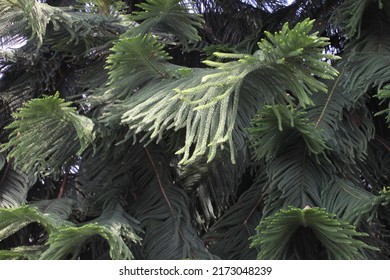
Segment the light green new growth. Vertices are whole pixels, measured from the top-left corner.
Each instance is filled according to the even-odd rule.
[[[252,55],[242,54],[229,54],[215,53],[215,57],[239,59],[228,62],[205,61],[206,64],[217,69],[203,69],[197,70],[176,81],[151,83],[140,90],[137,95],[129,97],[121,104],[111,107],[104,117],[110,123],[116,118],[121,118],[123,124],[127,124],[130,129],[127,138],[134,137],[141,132],[151,139],[160,139],[165,131],[172,128],[178,130],[182,128],[186,129],[186,141],[184,147],[176,153],[182,155],[181,164],[188,164],[203,156],[207,155],[208,161],[212,160],[220,149],[228,148],[233,162],[235,162],[235,154],[244,141],[245,136],[242,129],[250,125],[248,121],[243,122],[242,119],[249,119],[251,112],[245,109],[254,99],[258,102],[281,100],[287,103],[298,102],[302,107],[313,103],[310,97],[315,91],[327,91],[326,86],[316,78],[331,79],[339,72],[322,59],[336,59],[337,57],[323,53],[323,49],[328,43],[328,39],[310,33],[314,22],[306,19],[291,29],[285,24],[282,31],[274,34],[267,34],[267,39],[262,40],[259,44],[259,50]],[[243,90],[249,86],[256,86],[256,91]],[[120,52],[111,55],[112,59],[124,55]],[[117,66],[111,65],[110,72],[116,71]]]

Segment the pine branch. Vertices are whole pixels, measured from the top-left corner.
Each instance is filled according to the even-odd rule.
[[[210,259],[215,257],[208,252],[203,243],[198,236],[191,223],[191,217],[188,196],[184,191],[174,184],[170,172],[169,162],[159,146],[150,144],[147,148],[147,155],[145,164],[141,168],[150,175],[147,178],[148,180],[140,190],[140,193],[132,204],[131,214],[141,222],[141,226],[145,233],[142,237],[143,241],[141,247],[142,257],[148,259],[181,259],[185,258],[198,259]],[[146,150],[142,149],[145,154]]]
[[[277,102],[292,103],[294,97],[302,107],[312,103],[311,92],[326,91],[326,86],[314,77],[315,75],[325,79],[331,79],[338,72],[327,63],[320,59],[325,58],[335,58],[334,56],[323,54],[323,47],[328,44],[327,39],[318,37],[314,34],[309,34],[314,21],[305,20],[290,30],[286,24],[281,31],[273,35],[267,34],[267,39],[259,43],[259,51],[252,55],[241,55],[241,59],[224,63],[220,62],[205,62],[216,69],[212,70],[193,70],[175,81],[158,81],[152,82],[137,91],[137,96],[130,96],[122,103],[115,106],[108,107],[103,120],[108,124],[116,121],[120,118],[122,124],[128,125],[130,130],[125,140],[134,137],[140,132],[144,132],[143,139],[161,139],[163,133],[171,128],[177,130],[186,127],[186,139],[184,147],[176,152],[183,155],[180,164],[189,164],[206,155],[209,162],[214,158],[218,150],[228,148],[232,162],[235,162],[235,155],[245,141],[246,135],[240,128],[248,127],[254,104],[259,111],[259,104]],[[249,87],[254,87],[259,94],[254,95],[254,91],[249,91]],[[252,107],[248,112],[244,110],[250,103]],[[226,54],[215,54],[222,57]],[[289,95],[285,90],[291,91]]]
[[[131,93],[150,80],[158,78],[168,78],[171,76],[172,68],[166,61],[170,58],[168,55],[163,49],[163,45],[159,44],[156,39],[151,35],[147,35],[143,36],[139,35],[134,37],[120,39],[111,49],[113,53],[107,58],[107,64],[106,68],[109,69],[109,85],[119,88],[121,87],[126,88],[126,92]],[[126,81],[126,85],[124,85],[124,80]]]
[[[15,166],[20,166],[23,171],[42,172],[54,174],[60,170],[61,166],[66,165],[72,156],[81,154],[87,147],[93,143],[94,135],[93,128],[94,124],[89,118],[79,115],[74,107],[70,107],[70,103],[63,100],[57,95],[47,97],[40,99],[34,99],[29,102],[14,115],[15,121],[8,126],[9,129],[13,129],[9,142],[2,145],[2,151],[10,149],[8,157],[14,159]],[[39,138],[34,137],[38,132]],[[62,150],[64,146],[68,149]]]
[[[253,259],[260,252],[255,248],[250,248],[250,242],[249,238],[255,234],[255,229],[259,222],[262,216],[262,206],[264,199],[264,190],[267,185],[267,178],[265,172],[260,172],[257,176],[255,181],[240,197],[236,203],[235,203],[225,212],[202,238],[209,247],[211,252],[219,256],[223,259]]]
[[[11,159],[6,163],[5,168],[1,168],[1,161],[4,156],[1,152],[0,155],[0,207],[7,208],[14,208],[20,206],[26,202],[28,192],[33,185],[36,181],[36,177],[30,173],[26,174],[19,170],[14,168],[12,164],[13,160]]]
[[[83,225],[79,226],[70,225],[60,227],[49,236],[48,244],[49,248],[41,255],[40,259],[65,259],[69,258],[74,259],[78,257],[82,252],[86,244],[98,234],[107,241],[109,246],[109,254],[111,259],[118,260],[122,259],[125,260],[132,259],[133,255],[129,248],[130,242],[137,243],[141,240],[136,233],[138,230],[138,222],[125,213],[119,206],[117,209],[107,211],[101,216]]]
[[[341,77],[343,77],[343,71],[341,71],[339,75],[335,81],[332,87],[325,104],[324,105],[320,115],[315,123],[315,128],[318,128],[320,124],[323,120],[324,116],[328,109],[329,105],[331,101],[334,96],[335,90],[339,85]]]
[[[344,33],[348,35],[349,38],[353,38],[357,33],[359,37],[362,18],[364,12],[371,2],[370,0],[346,0],[337,10],[336,8],[335,13],[332,18],[332,19],[336,25],[342,27]]]
[[[176,219],[176,215],[170,201],[167,196],[166,191],[165,193],[164,187],[160,178],[159,172],[157,170],[154,162],[149,152],[147,147],[145,147],[145,150],[147,154],[149,160],[153,168],[158,184],[161,192],[169,208],[173,218]],[[182,235],[181,231],[180,234]]]
[[[291,106],[276,105],[272,106],[265,106],[261,112],[253,118],[252,122],[253,126],[247,129],[250,135],[253,151],[253,157],[258,160],[264,159],[268,161],[278,154],[279,149],[283,148],[282,144],[287,139],[302,137],[306,145],[307,151],[312,155],[324,154],[329,148],[326,143],[326,139],[321,130],[316,127],[307,117],[307,113],[302,110],[298,110]]]
[[[204,23],[202,17],[198,14],[190,12],[190,9],[180,0],[168,0],[164,1],[156,0],[148,0],[143,3],[137,4],[141,11],[136,11],[131,15],[131,19],[142,23],[133,29],[128,31],[126,36],[143,35],[148,33],[163,34],[163,37],[169,37],[164,35],[165,34],[173,35],[178,38],[179,42],[187,47],[189,42],[195,42],[201,40],[197,29],[201,27]]]
[[[252,246],[259,246],[260,252],[257,259],[282,259],[289,258],[288,251],[289,247],[293,245],[292,242],[294,234],[301,234],[295,238],[295,240],[305,238],[299,230],[300,226],[304,229],[312,229],[316,239],[326,248],[328,257],[334,259],[364,259],[364,249],[374,250],[378,249],[368,245],[356,238],[367,234],[357,232],[354,227],[345,222],[335,219],[334,216],[328,213],[323,209],[319,208],[308,208],[303,209],[291,208],[285,210],[281,210],[275,214],[261,221],[257,229],[258,233],[252,240]],[[306,243],[306,247],[311,245]]]
[[[382,103],[386,102],[384,101],[390,98],[390,84],[386,85],[381,89],[379,89],[377,94],[376,96],[380,101],[381,99],[381,103]],[[380,111],[375,114],[377,116],[385,114],[387,114],[386,116],[386,120],[390,127],[390,102],[389,102],[387,107],[389,108]]]

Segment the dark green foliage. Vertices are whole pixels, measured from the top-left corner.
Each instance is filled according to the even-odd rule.
[[[1,185],[0,192],[0,206],[4,208],[9,208],[21,206],[23,204],[27,201],[27,196],[28,192],[35,182],[35,178],[31,173],[27,174],[18,169],[13,166],[12,160],[7,162],[4,153],[0,153],[0,181]]]
[[[281,210],[273,215],[263,220],[257,228],[258,232],[253,239],[252,246],[258,246],[260,251],[258,255],[258,259],[288,259],[297,257],[301,257],[305,258],[307,256],[296,250],[303,250],[291,241],[296,233],[305,233],[299,230],[300,227],[311,230],[317,240],[319,240],[326,251],[327,257],[331,259],[360,259],[364,258],[363,249],[368,247],[365,243],[355,238],[364,234],[356,232],[354,227],[345,222],[339,221],[323,209],[319,208],[308,208],[303,209],[291,208],[285,210]],[[303,245],[314,249],[315,247],[308,244]],[[305,238],[302,235],[299,239]]]
[[[289,6],[286,1],[220,1],[208,0],[70,1],[0,0],[0,222],[0,259],[336,259],[388,259],[390,255],[389,173],[390,169],[389,108],[390,6],[387,1],[349,0],[296,0]]]
[[[254,155],[257,160],[266,159],[267,161],[271,160],[281,147],[277,144],[289,138],[288,142],[298,142],[303,139],[307,148],[307,152],[314,155],[324,153],[326,149],[330,149],[326,145],[325,137],[322,135],[321,130],[317,129],[314,124],[310,122],[306,115],[306,111],[299,111],[290,106],[275,105],[277,106],[265,106],[259,115],[255,116],[252,121],[253,127],[249,129],[253,145]]]
[[[178,4],[184,1],[176,0],[168,0],[164,1],[154,0],[148,0],[136,5],[142,10],[134,12],[130,18],[136,21],[140,21],[142,24],[129,31],[130,33],[144,35],[150,32],[157,34],[173,35],[175,38],[170,39],[174,42],[177,37],[179,43],[186,45],[189,43],[199,41],[201,38],[198,33],[197,28],[201,28],[204,23],[202,17],[198,14],[192,13],[188,13],[190,6],[182,3]]]

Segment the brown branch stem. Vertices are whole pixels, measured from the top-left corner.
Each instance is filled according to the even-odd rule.
[[[64,176],[63,180],[61,184],[57,198],[61,198],[63,195],[65,191],[65,187],[67,183],[67,179],[68,175],[67,172]]]
[[[152,166],[158,182],[160,190],[169,208],[172,215],[176,222],[176,215],[171,203],[165,191],[158,171],[151,155],[146,146],[145,148],[145,150],[149,160]],[[182,239],[182,240],[186,240],[182,231],[179,226],[178,230],[179,234]],[[192,253],[193,257],[195,256]]]
[[[147,154],[149,161],[150,161],[156,176],[159,186],[161,192],[164,198],[167,203],[170,210],[174,218],[176,218],[176,216],[174,212],[174,210],[171,204],[165,191],[160,177],[154,162],[147,148],[146,147],[144,148]]]

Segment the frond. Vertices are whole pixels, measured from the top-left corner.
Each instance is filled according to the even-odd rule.
[[[235,45],[243,40],[247,35],[260,30],[265,12],[255,8],[247,2],[241,1],[210,1],[206,0],[192,1],[186,1],[192,6],[194,11],[202,14],[205,20],[205,28],[204,32],[210,41],[211,39],[213,43],[218,43]]]
[[[55,215],[56,218],[64,220],[68,220],[71,215],[75,205],[75,201],[69,198],[56,198],[58,199],[41,200],[35,201],[28,204],[30,207],[34,207],[39,211],[42,213],[47,214],[51,214]],[[56,223],[53,224],[57,225],[61,225],[61,223],[54,222]]]
[[[111,259],[118,260],[122,259],[126,260],[134,258],[127,244],[131,242],[136,243],[140,241],[140,239],[135,232],[134,229],[139,229],[136,221],[121,210],[116,210],[106,211],[102,216],[83,225],[79,226],[63,226],[59,228],[49,236],[48,244],[49,248],[41,255],[41,259],[72,259],[77,258],[85,247],[86,243],[91,242],[91,239],[97,236],[100,236],[106,240],[109,246],[109,254]]]
[[[362,96],[369,89],[373,87],[382,87],[384,83],[388,81],[388,76],[390,75],[390,71],[388,70],[387,65],[389,63],[390,43],[390,39],[388,43],[389,48],[389,52],[375,53],[377,52],[368,53],[364,53],[358,52],[355,54],[350,56],[350,62],[347,66],[347,70],[349,73],[349,78],[345,82],[349,90],[357,90],[358,97]]]
[[[329,148],[326,144],[326,140],[321,131],[315,127],[314,123],[310,122],[305,111],[296,109],[291,106],[280,105],[266,106],[261,110],[259,114],[252,119],[253,127],[247,128],[251,137],[251,141],[253,150],[253,156],[258,160],[264,159],[268,161],[276,154],[281,147],[280,144],[284,141],[290,142],[294,138],[302,138],[306,145],[309,154],[317,155],[323,153]]]
[[[110,209],[117,205],[121,205],[126,209],[130,208],[134,198],[137,197],[143,186],[147,185],[155,175],[154,169],[149,168],[150,161],[147,156],[145,148],[138,144],[133,145],[132,142],[128,141],[118,145],[108,142],[103,144],[98,141],[96,152],[90,149],[85,153],[86,158],[80,162],[80,169],[77,178],[77,184],[87,195],[87,202],[89,206],[89,216],[98,216],[107,209]],[[164,162],[169,162],[166,156],[158,159]],[[161,147],[155,147],[157,150]]]
[[[4,30],[0,28],[0,34],[5,35],[10,43],[15,36],[27,36],[30,40],[37,37],[37,46],[41,47],[46,40],[57,49],[69,52],[76,51],[69,46],[73,45],[82,52],[94,47],[103,45],[111,40],[118,38],[118,34],[126,31],[119,22],[118,18],[114,16],[109,17],[101,14],[85,13],[69,8],[64,8],[54,7],[42,2],[33,0],[27,0],[7,1],[3,0],[0,3],[1,26],[5,26]],[[13,22],[11,26],[6,22]],[[62,36],[65,32],[69,36]]]
[[[13,248],[9,250],[0,250],[0,260],[37,260],[39,255],[46,249],[46,246],[40,245],[36,245],[38,246],[21,246]]]
[[[190,7],[180,0],[167,0],[163,1],[159,0],[148,0],[142,3],[136,5],[143,10],[134,12],[130,19],[137,21],[141,21],[141,24],[135,28],[129,31],[129,35],[144,35],[151,32],[158,34],[164,34],[173,35],[178,38],[181,44],[188,45],[188,42],[193,42],[198,41],[201,39],[198,33],[198,28],[202,27],[204,22],[201,16],[198,14],[189,12]]]
[[[93,57],[93,61],[86,64],[81,68],[76,70],[76,75],[80,78],[77,80],[77,84],[80,93],[85,94],[86,97],[84,101],[80,101],[81,105],[88,111],[97,107],[100,106],[109,100],[111,96],[105,95],[101,92],[106,90],[106,86],[109,80],[108,70],[105,68],[106,64],[106,57],[97,55],[96,57]],[[90,93],[93,92],[93,94]]]
[[[324,181],[328,181],[329,177],[328,171],[323,169],[315,157],[309,155],[305,143],[301,140],[290,141],[283,145],[283,147],[275,157],[267,163],[267,174],[271,183],[270,188],[276,188],[281,192],[279,200],[280,198],[283,202],[285,207],[292,205],[297,207],[316,206],[321,205],[320,187]]]
[[[178,97],[195,106],[195,110],[204,115],[218,107],[219,116],[223,121],[218,124],[216,133],[206,135],[210,137],[208,145],[210,149],[208,157],[210,161],[216,153],[218,146],[222,146],[225,142],[229,142],[229,148],[234,161],[234,142],[240,141],[232,138],[237,114],[241,113],[239,100],[245,99],[241,90],[245,83],[254,83],[257,88],[263,95],[274,93],[273,97],[264,98],[272,103],[276,99],[274,96],[282,95],[286,102],[292,102],[292,97],[285,92],[289,89],[302,107],[311,103],[310,94],[319,90],[326,91],[325,86],[311,75],[315,74],[325,79],[329,79],[338,72],[325,63],[319,60],[323,55],[318,51],[327,44],[324,40],[313,35],[309,35],[313,22],[305,21],[290,30],[286,24],[280,32],[273,35],[267,33],[267,40],[262,40],[259,44],[259,51],[252,56],[244,55],[240,60],[225,63],[206,61],[205,63],[218,69],[216,73],[207,75],[202,78],[202,83],[198,86],[178,91]],[[190,142],[179,152],[184,154],[182,163],[204,153],[204,148],[197,143],[193,155],[189,158]],[[231,54],[221,54],[215,53],[216,56],[224,57]],[[199,97],[195,100],[188,97],[195,94]],[[275,79],[279,81],[273,83],[267,79]],[[305,34],[301,37],[296,38],[297,34]],[[226,111],[231,112],[230,115],[226,115]],[[273,88],[268,88],[271,83]],[[280,89],[275,85],[280,84]],[[255,76],[259,75],[261,79]]]
[[[42,44],[44,35],[46,34],[46,28],[50,21],[56,26],[58,26],[56,19],[62,14],[62,10],[59,8],[50,6],[45,3],[42,3],[38,1],[32,0],[4,1],[4,0],[0,2],[0,11],[1,17],[8,20],[12,18],[14,22],[20,24],[20,21],[27,25],[28,29],[31,29],[31,36],[32,38],[36,36],[40,45]]]
[[[187,258],[196,259],[212,259],[217,257],[210,254],[204,246],[203,242],[197,235],[191,224],[191,218],[187,194],[176,187],[168,184],[163,185],[163,190],[159,189],[162,187],[155,184],[149,184],[135,206],[143,205],[137,209],[133,215],[140,220],[145,233],[143,237],[142,252],[146,259],[183,259]]]
[[[315,123],[315,127],[321,130],[326,136],[328,140],[332,138],[335,130],[337,130],[340,121],[343,117],[344,109],[349,110],[354,104],[356,98],[353,92],[350,92],[342,86],[347,74],[343,68],[337,64],[337,67],[341,69],[337,79],[331,81],[327,81],[326,85],[329,90],[327,94],[323,93],[318,93],[313,96],[314,105],[308,108],[307,109],[307,115],[310,120]]]
[[[37,172],[41,171],[50,174],[54,174],[60,170],[61,166],[65,165],[73,155],[80,155],[92,142],[94,137],[93,128],[94,124],[89,118],[79,115],[74,107],[70,107],[70,103],[62,100],[57,93],[56,95],[38,99],[34,99],[29,102],[14,115],[15,121],[8,126],[9,129],[14,129],[11,134],[9,142],[3,145],[3,150],[10,149],[8,157],[14,159],[15,166],[20,166],[22,170]],[[39,134],[39,138],[35,137]]]
[[[108,50],[118,38],[122,34],[129,28],[131,28],[131,24],[120,18],[113,16],[107,17],[99,14],[83,13],[74,11],[74,9],[64,9],[61,21],[58,28],[53,30],[52,29],[48,30],[44,42],[50,45],[55,50],[65,52],[61,55],[68,55],[69,59],[74,59],[76,58],[71,56],[86,58],[94,54],[102,55],[108,52]],[[80,62],[76,60],[75,63]]]
[[[327,257],[331,259],[364,259],[364,250],[368,249],[373,250],[377,250],[356,238],[367,235],[356,231],[354,226],[335,218],[333,214],[329,214],[323,208],[309,208],[301,209],[290,207],[289,209],[281,210],[273,215],[262,220],[257,229],[257,234],[252,238],[252,247],[258,247],[260,251],[257,257],[259,259],[287,259],[293,257],[297,250],[303,250],[299,246],[298,240],[305,241],[305,245],[312,250],[316,248],[315,244],[309,244],[309,234],[314,234],[314,238],[325,248]]]
[[[388,82],[389,72],[387,65],[389,61],[390,45],[390,41],[384,30],[387,30],[390,26],[389,22],[381,19],[382,18],[380,9],[376,8],[371,12],[370,17],[375,18],[366,23],[362,27],[361,34],[359,38],[353,41],[347,45],[346,50],[348,52],[348,60],[345,64],[346,78],[343,85],[350,91],[355,92],[356,100],[369,90],[372,88],[381,87]]]
[[[106,209],[110,209],[117,205],[126,206],[128,197],[135,192],[135,187],[132,181],[132,170],[137,174],[135,170],[140,167],[139,156],[141,154],[138,147],[123,144],[122,146],[112,146],[104,150],[98,149],[95,154],[91,149],[85,154],[86,158],[80,162],[80,167],[77,178],[77,186],[81,188],[86,195],[88,210],[88,215],[94,217],[98,216]],[[118,162],[122,163],[118,166]]]
[[[0,259],[219,259],[352,259],[376,259],[390,257],[390,189],[390,146],[389,139],[390,117],[390,39],[390,0],[295,0],[198,0],[126,0],[130,8],[117,11],[124,2],[108,0],[47,0],[0,0],[0,124]]]
[[[106,15],[114,14],[124,12],[122,11],[126,8],[126,4],[122,1],[117,1],[111,0],[107,1],[95,0],[80,0],[76,2],[83,4],[84,5],[77,5],[75,6],[79,9],[85,10],[87,12],[94,13],[98,13]]]
[[[367,155],[368,144],[370,140],[374,138],[375,133],[375,129],[371,113],[364,103],[361,108],[357,103],[352,111],[343,113],[343,118],[338,125],[338,129],[334,131],[333,137],[328,141],[329,145],[332,149],[332,152],[336,153],[342,162],[350,164],[354,164],[365,159]]]
[[[389,205],[390,201],[390,195],[389,188],[387,187],[383,187],[383,190],[379,192],[379,194],[375,196],[372,196],[358,209],[354,212],[358,215],[366,215],[368,221],[372,221],[378,214],[379,208],[383,206],[386,207]]]
[[[336,70],[321,59],[336,59],[336,56],[324,54],[322,52],[324,47],[328,45],[327,39],[322,37],[318,37],[316,33],[310,34],[314,21],[306,20],[296,25],[293,29],[290,29],[287,23],[283,26],[282,30],[274,34],[268,32],[264,33],[267,37],[257,44],[259,49],[252,55],[248,55],[242,54],[240,60],[226,63],[219,62],[205,61],[205,63],[220,70],[220,73],[204,77],[204,85],[199,86],[203,88],[208,85],[214,85],[217,79],[223,78],[229,74],[229,77],[223,86],[232,87],[241,86],[242,80],[247,74],[265,69],[278,77],[281,88],[277,88],[272,91],[278,94],[282,94],[288,89],[300,105],[304,106],[312,103],[310,96],[313,93],[319,91],[327,91],[326,86],[320,81],[315,78],[314,75],[324,79],[331,79],[339,73]],[[236,56],[239,54],[225,54],[215,53],[217,57]],[[218,95],[212,100],[218,100]],[[188,89],[182,93],[192,90]],[[274,86],[278,86],[275,82]]]
[[[164,162],[157,147],[152,144],[145,148],[146,159],[150,162],[142,168],[147,168],[154,173],[153,177],[149,177],[149,182],[142,188],[142,192],[133,200],[131,214],[141,222],[141,227],[145,232],[141,249],[144,259],[212,259],[216,257],[208,252],[191,223],[191,211],[188,196],[184,191],[174,184],[170,174],[169,163]]]
[[[367,155],[363,162],[358,162],[358,167],[361,172],[361,176],[364,180],[365,186],[373,193],[377,194],[381,191],[383,187],[389,184],[390,155],[390,151],[388,142],[383,138],[377,134],[376,134],[375,138],[371,140],[368,144]]]
[[[335,58],[322,53],[323,47],[328,44],[325,39],[309,34],[313,21],[306,20],[291,30],[286,24],[282,31],[274,35],[268,34],[268,39],[259,43],[260,50],[253,55],[242,55],[241,60],[226,62],[206,62],[211,66],[216,67],[216,70],[194,70],[182,78],[175,81],[164,81],[152,83],[141,89],[137,95],[126,100],[121,104],[107,108],[106,121],[111,123],[120,117],[123,124],[129,125],[130,130],[127,138],[133,137],[140,132],[144,132],[152,139],[161,137],[165,130],[172,128],[176,130],[186,127],[186,139],[185,146],[176,153],[183,154],[180,164],[188,164],[203,156],[207,153],[209,162],[215,157],[218,149],[223,149],[228,146],[233,163],[235,159],[236,145],[245,142],[246,133],[240,130],[250,125],[248,115],[259,102],[250,103],[254,100],[263,99],[269,104],[281,99],[283,103],[292,103],[295,98],[303,106],[311,104],[310,93],[317,91],[326,91],[325,85],[313,76],[316,75],[325,79],[330,79],[338,72],[320,58]],[[256,96],[248,89],[255,87]],[[243,111],[247,106],[252,107],[249,112]],[[113,110],[116,117],[111,117]],[[281,43],[287,40],[290,43]],[[291,91],[289,95],[285,90]]]
[[[320,162],[326,162],[327,157],[326,153],[329,149],[322,131],[317,128],[307,119],[305,111],[295,109],[290,106],[277,105],[273,106],[265,106],[261,112],[252,120],[253,126],[248,128],[252,149],[252,155],[256,161],[265,160],[267,164],[266,168],[270,183],[267,200],[267,208],[271,207],[276,195],[279,202],[283,201],[283,207],[293,205],[298,207],[313,206],[317,206],[321,205],[320,187],[322,183],[328,181],[330,177],[327,170],[323,170]],[[274,188],[279,191],[273,191]]]
[[[19,41],[21,36],[20,32],[23,32],[28,24],[28,20],[25,16],[23,7],[26,2],[30,2],[30,4],[37,1],[23,1],[17,2],[2,0],[0,3],[0,22],[1,20],[0,29],[0,33],[4,44],[6,45],[10,43],[14,40]],[[30,8],[27,5],[26,10]]]
[[[57,227],[71,223],[65,220],[64,220],[62,216],[57,216],[57,213],[49,210],[51,209],[47,209],[47,211],[42,212],[33,206],[25,205],[17,208],[6,209],[4,208],[0,208],[0,241],[10,236],[26,226],[32,223],[37,223],[43,226],[48,233],[50,234],[55,231]],[[61,201],[58,203],[62,203],[65,201]]]
[[[113,52],[107,59],[107,65],[106,67],[109,71],[109,81],[108,85],[112,85],[117,88],[122,87],[126,88],[122,92],[134,93],[140,86],[153,79],[160,78],[169,78],[173,71],[167,61],[170,57],[163,49],[163,45],[159,44],[156,38],[151,35],[138,36],[128,38],[123,38],[116,42],[111,50]]]
[[[120,100],[133,95],[137,93],[145,84],[154,80],[160,80],[177,78],[183,75],[184,68],[168,63],[168,60],[171,58],[165,50],[163,45],[158,42],[156,37],[150,34],[138,35],[131,37],[123,37],[117,41],[111,49],[112,53],[108,57],[104,65],[100,57],[95,63],[86,65],[86,67],[80,71],[81,77],[80,86],[88,91],[92,93],[84,103],[92,108],[99,107],[106,109],[101,104],[110,104],[114,100]]]
[[[237,191],[243,175],[247,170],[250,163],[249,158],[249,153],[245,150],[237,153],[237,161],[241,164],[233,164],[229,159],[228,153],[222,153],[218,156],[218,160],[206,163],[206,159],[203,158],[188,166],[179,166],[177,182],[187,193],[191,194],[191,204],[196,213],[194,215],[199,231],[208,231],[211,225],[222,216],[226,210],[231,207],[232,201],[236,199]]]
[[[331,146],[337,150],[340,144],[333,141],[333,135],[337,130],[341,119],[345,118],[345,110],[350,111],[352,107],[361,101],[369,91],[374,90],[388,81],[389,74],[387,64],[390,47],[388,39],[383,31],[389,28],[388,22],[382,20],[382,12],[376,3],[368,7],[371,1],[345,1],[341,8],[336,10],[335,18],[343,14],[343,20],[352,25],[345,32],[353,37],[358,27],[359,35],[357,39],[348,43],[344,51],[349,58],[336,66],[340,69],[340,75],[333,83],[328,85],[330,92],[327,100],[324,96],[318,95],[314,96],[316,107],[310,110],[309,114],[311,119],[316,122],[316,126],[322,128],[327,135]],[[369,21],[365,20],[360,27],[360,21],[363,20],[363,12],[367,13],[364,17],[369,19]],[[354,21],[347,17],[355,17]],[[370,138],[366,134],[363,139]],[[360,12],[355,12],[357,8]]]
[[[174,89],[188,85],[194,85],[199,84],[201,79],[205,72],[202,68],[191,71],[190,75],[183,76],[179,79],[167,80],[166,79],[153,81],[144,86],[134,95],[129,97],[122,102],[110,106],[106,108],[104,113],[101,118],[103,122],[107,125],[120,122],[130,128],[126,139],[132,138],[138,133],[143,133],[143,139],[154,139],[161,140],[165,131],[175,127],[177,130],[184,127],[188,116],[194,115],[194,113],[191,114],[191,108],[187,103],[181,102],[176,97]]]
[[[80,227],[62,227],[50,236],[49,241],[50,247],[42,254],[41,259],[75,259],[82,253],[83,245],[85,245],[89,239],[98,235],[102,236],[109,243],[110,247],[115,249],[110,251],[112,259],[132,259],[132,255],[124,242],[118,235],[118,233],[114,233],[103,226],[96,224],[88,224]]]
[[[33,98],[35,94],[31,87],[35,86],[31,78],[28,74],[23,74],[8,83],[6,87],[2,88],[2,97],[5,103],[5,112],[8,116],[7,121],[9,123],[4,123],[4,128],[8,125],[11,120],[11,113],[15,112],[19,108],[26,102]],[[6,84],[8,81],[7,76],[5,76]],[[4,129],[2,133],[6,133]],[[22,67],[20,64],[18,67]]]
[[[381,250],[379,253],[379,258],[385,258],[389,253],[389,230],[387,224],[390,214],[389,208],[390,198],[388,187],[383,187],[383,190],[378,193],[378,195],[373,195],[363,203],[353,212],[350,214],[357,216],[356,223],[365,231],[370,233],[369,237],[364,238],[364,241],[373,245],[380,248]],[[378,254],[371,258],[378,258]]]
[[[355,225],[359,222],[361,217],[356,215],[357,210],[361,208],[361,206],[365,204],[372,199],[372,195],[356,183],[344,179],[338,178],[336,181],[327,186],[323,188],[321,195],[323,202],[322,206],[325,208],[328,213],[335,213],[337,218],[348,222]]]
[[[176,170],[171,166],[172,161],[162,145],[149,144],[146,148],[128,141],[116,146],[108,144],[108,149],[99,150],[96,155],[81,163],[79,181],[80,185],[88,194],[88,202],[91,208],[90,215],[96,215],[110,207],[120,204],[134,217],[141,222],[140,226],[144,233],[140,234],[142,242],[134,253],[138,258],[147,259],[172,259],[195,258],[208,259],[213,257],[205,248],[191,222],[192,214],[188,194],[182,190],[180,184],[172,175]]]
[[[27,194],[30,189],[36,181],[36,177],[29,173],[27,174],[13,167],[12,161],[6,162],[4,153],[0,153],[0,208],[14,208],[20,206],[26,202],[27,198]]]
[[[315,123],[315,127],[321,132],[328,148],[328,153],[333,157],[339,158],[339,160],[334,160],[332,164],[340,171],[340,166],[337,162],[342,162],[348,165],[354,164],[365,159],[367,154],[368,143],[374,136],[375,132],[373,118],[369,110],[361,99],[357,100],[356,92],[346,88],[342,85],[348,74],[344,68],[340,75],[334,83],[328,86],[331,90],[329,95],[316,95],[314,98],[316,105],[308,109],[307,115],[311,121]]]
[[[255,181],[251,187],[242,194],[236,203],[235,203],[225,212],[202,238],[209,247],[210,252],[222,258],[220,259],[241,259],[243,260],[254,259],[259,252],[254,248],[250,248],[250,242],[249,238],[254,235],[256,231],[255,229],[262,217],[263,192],[268,182],[265,172],[261,172],[257,176]]]
[[[43,227],[48,240],[45,246],[36,245],[10,248],[10,250],[4,250],[0,252],[0,257],[9,258],[22,258],[35,259],[39,258],[48,259],[57,259],[68,258],[69,256],[78,257],[85,250],[85,245],[98,235],[108,241],[110,257],[114,259],[132,259],[132,254],[129,249],[130,243],[138,243],[140,240],[137,234],[140,230],[137,221],[124,212],[120,207],[111,210],[109,209],[96,219],[82,225],[78,226],[69,221],[73,209],[74,201],[65,198],[45,201],[43,200],[13,209],[0,209],[0,241],[14,234],[31,223],[37,223]]]
[[[378,92],[376,96],[380,101],[381,99],[381,103],[382,103],[386,102],[384,101],[390,98],[390,84],[388,84],[383,87],[383,88],[378,90]],[[387,108],[383,110],[378,112],[375,114],[376,116],[380,115],[387,114],[385,118],[390,127],[390,103],[389,101]]]
[[[336,9],[332,19],[336,25],[341,27],[344,33],[351,39],[357,32],[359,35],[361,23],[365,9],[367,8],[372,1],[370,0],[348,0],[343,2],[341,6]]]

